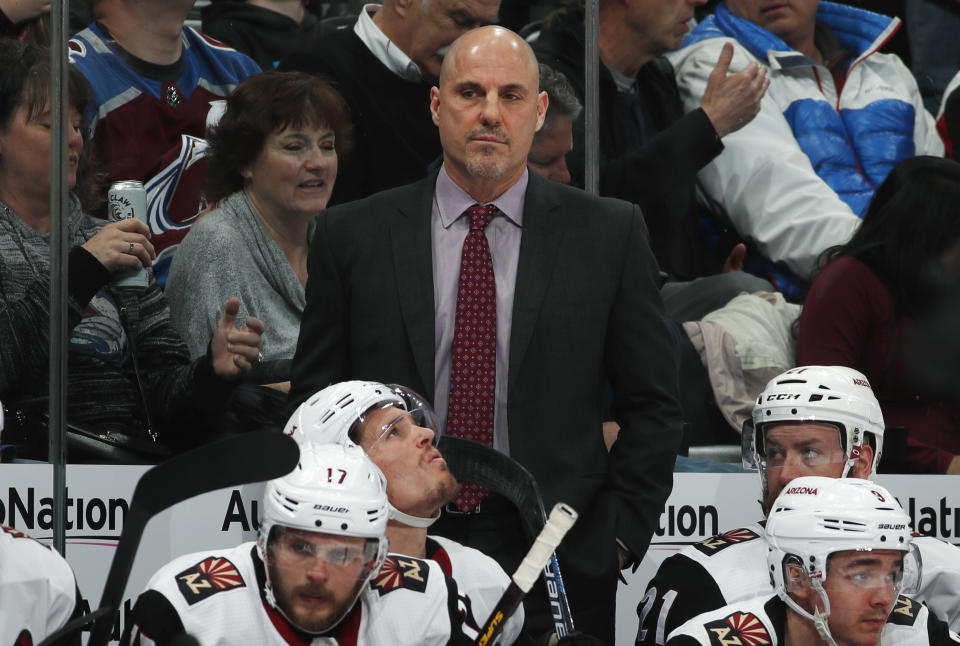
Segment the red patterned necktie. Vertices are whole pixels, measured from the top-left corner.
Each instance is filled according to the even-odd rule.
[[[496,290],[491,252],[484,230],[499,210],[493,205],[474,205],[466,209],[470,219],[470,230],[464,242],[462,253],[454,333],[447,431],[450,435],[469,439],[492,447],[495,401],[496,371]],[[462,485],[455,502],[458,508],[465,512],[471,511],[488,495],[488,489],[468,483]]]

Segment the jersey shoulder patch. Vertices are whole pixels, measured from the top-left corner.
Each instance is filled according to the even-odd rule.
[[[192,605],[220,592],[242,587],[246,585],[240,573],[234,564],[225,558],[221,557],[209,557],[176,575],[175,579],[179,590],[188,604]]]
[[[887,623],[899,625],[910,626],[914,625],[921,607],[919,603],[907,597],[899,595],[894,608],[888,618]]]
[[[371,587],[377,591],[381,597],[395,590],[406,589],[421,593],[426,591],[429,572],[429,564],[423,560],[397,555],[389,555],[385,560],[380,571],[371,581]]]
[[[748,528],[738,528],[712,537],[693,545],[695,549],[708,556],[715,554],[733,545],[754,540],[760,538],[760,534]]]
[[[704,628],[708,634],[711,646],[761,646],[773,644],[771,635],[760,619],[754,613],[737,611],[723,618],[704,624]]]
[[[0,531],[9,535],[15,538],[30,538],[29,536],[22,532],[14,528],[4,525],[0,524]]]
[[[43,547],[44,549],[51,550],[53,549],[49,546],[44,544],[27,534],[14,528],[0,524],[0,532],[4,533],[15,539],[25,539]]]

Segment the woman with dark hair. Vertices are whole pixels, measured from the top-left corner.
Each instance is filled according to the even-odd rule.
[[[336,178],[339,157],[350,145],[350,129],[345,102],[328,84],[312,76],[297,72],[266,72],[244,80],[227,100],[226,111],[210,136],[207,199],[220,205],[193,225],[174,258],[166,290],[175,323],[180,327],[193,357],[205,352],[201,341],[217,323],[216,307],[226,294],[239,296],[242,314],[253,311],[264,317],[267,327],[261,348],[266,361],[280,368],[267,373],[277,387],[285,390],[288,363],[295,351],[305,299],[304,288],[307,278],[306,258],[316,216],[326,207]]]
[[[848,243],[826,251],[826,263],[810,287],[800,319],[797,349],[797,365],[846,365],[866,374],[880,402],[887,427],[907,428],[907,451],[904,460],[909,471],[960,474],[960,411],[955,384],[945,389],[937,385],[948,381],[933,376],[935,360],[929,348],[938,343],[932,336],[936,326],[926,324],[954,300],[960,272],[960,164],[946,159],[920,156],[899,163],[877,191],[859,229]],[[941,354],[957,346],[956,328],[947,337],[938,337]]]
[[[110,285],[117,273],[149,267],[155,256],[148,227],[135,218],[107,224],[84,215],[75,188],[82,157],[81,115],[86,106],[86,82],[77,70],[69,69],[68,183],[71,191],[68,210],[70,243],[68,296],[69,354],[68,421],[83,426],[96,435],[148,439],[179,448],[201,441],[203,436],[192,433],[219,411],[236,382],[257,361],[262,323],[249,318],[244,329],[233,328],[238,304],[233,299],[214,334],[207,334],[208,352],[193,362],[169,319],[169,312],[159,288],[152,281],[144,288]],[[0,340],[0,398],[8,412],[3,436],[4,458],[43,458],[46,454],[46,394],[48,390],[49,270],[51,118],[49,50],[0,38]]]

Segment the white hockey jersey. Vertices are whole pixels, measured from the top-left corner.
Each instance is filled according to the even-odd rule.
[[[63,626],[71,617],[79,614],[79,599],[75,578],[71,568],[59,553],[15,529],[0,524],[0,645],[36,644]],[[79,645],[79,632],[74,641]]]
[[[463,619],[462,631],[472,639],[476,638],[482,625],[488,619],[510,582],[510,578],[496,561],[482,552],[441,536],[427,536],[427,558],[438,563],[445,574],[456,581],[460,595],[460,606]],[[523,627],[524,611],[522,604],[505,624],[498,643],[506,645],[514,643]]]
[[[766,567],[767,546],[763,538],[764,528],[759,522],[745,527],[732,530],[687,547],[664,561],[651,581],[637,610],[640,621],[636,644],[663,646],[666,636],[683,623],[700,614],[753,597],[774,593]],[[960,548],[932,537],[919,536],[913,539],[921,554],[923,573],[921,589],[913,598],[926,604],[938,618],[948,623],[952,630],[960,632]]]
[[[264,600],[265,570],[252,541],[231,549],[190,554],[176,559],[159,570],[151,579],[137,601],[133,614],[132,643],[138,645],[166,644],[180,634],[189,633],[203,646],[283,646],[287,645],[308,646],[442,645],[469,643],[461,631],[456,585],[434,562],[389,554],[379,573],[371,580],[347,617],[326,635],[308,635],[296,629]]]
[[[669,635],[667,646],[730,646],[734,645],[773,646],[785,644],[786,606],[780,598],[774,595],[755,598],[731,604],[689,620]],[[885,646],[952,646],[960,643],[960,639],[941,622],[931,622],[928,608],[904,596],[900,595],[881,634],[881,643]]]

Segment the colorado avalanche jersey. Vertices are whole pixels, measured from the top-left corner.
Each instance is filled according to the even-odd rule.
[[[765,596],[734,603],[692,619],[671,633],[667,641],[668,646],[747,646],[776,646],[785,643],[786,605],[778,596]],[[960,638],[946,628],[945,624],[930,617],[926,606],[900,595],[881,633],[880,644],[887,646],[954,646],[960,642]]]
[[[510,582],[510,578],[496,561],[482,552],[441,536],[427,536],[427,557],[439,564],[443,572],[455,580],[460,594],[459,601],[463,632],[472,642],[478,636],[480,628],[490,616]],[[508,645],[515,642],[524,624],[524,610],[522,604],[505,624],[498,643]]]
[[[189,27],[182,29],[182,59],[172,66],[159,66],[136,60],[117,46],[98,24],[94,23],[71,39],[69,45],[71,63],[84,74],[93,89],[87,114],[98,158],[104,165],[109,181],[138,180],[143,181],[147,195],[147,216],[158,257],[154,264],[154,275],[159,285],[164,285],[175,248],[186,234],[198,214],[205,209],[202,193],[205,176],[206,126],[210,103],[228,96],[242,80],[261,71],[252,59]]]
[[[245,646],[249,644],[268,646],[344,646],[469,644],[460,629],[456,584],[444,575],[437,563],[396,555],[389,555],[379,573],[367,584],[350,613],[326,635],[309,635],[297,630],[264,599],[265,570],[252,541],[231,549],[182,556],[160,569],[147,584],[147,589],[139,597],[133,612],[132,643],[136,645],[168,644],[180,634],[189,633],[203,646]]]
[[[715,536],[693,545],[664,560],[654,578],[649,582],[645,595],[637,609],[639,624],[636,644],[663,646],[667,635],[692,617],[751,597],[770,595],[773,590],[766,567],[767,547],[763,537],[763,526],[757,523]],[[948,623],[955,632],[960,630],[960,548],[932,537],[918,536],[913,541],[920,551],[923,574],[921,588],[913,598],[926,604],[938,618]]]
[[[14,529],[0,525],[0,645],[29,646],[38,643],[64,625],[73,616],[79,616],[80,602],[74,575],[68,564],[57,552]],[[80,644],[79,632],[71,643]]]

